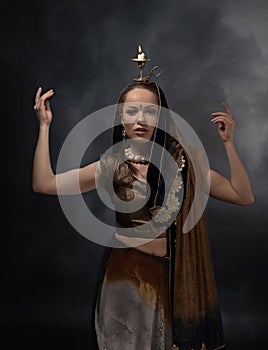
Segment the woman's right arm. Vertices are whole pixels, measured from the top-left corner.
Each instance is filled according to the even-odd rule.
[[[36,94],[34,107],[39,123],[39,134],[34,156],[33,164],[32,185],[34,191],[37,192],[47,194],[75,194],[92,190],[96,187],[95,180],[95,173],[98,162],[93,163],[79,169],[75,169],[59,174],[54,174],[51,165],[49,145],[49,130],[52,119],[52,112],[50,106],[49,99],[54,95],[54,91],[52,89],[41,95],[42,91],[42,87],[39,87]]]

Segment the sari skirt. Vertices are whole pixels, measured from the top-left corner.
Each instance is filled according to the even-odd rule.
[[[96,307],[95,316],[95,326],[99,350],[166,350],[171,348],[172,344],[172,327],[169,297],[169,260],[164,258],[152,256],[141,252],[133,248],[121,249],[123,248],[112,248],[109,256]]]

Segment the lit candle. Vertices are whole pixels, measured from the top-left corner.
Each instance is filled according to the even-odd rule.
[[[138,60],[142,60],[141,61],[145,60],[145,55],[142,51],[142,53],[138,54]]]

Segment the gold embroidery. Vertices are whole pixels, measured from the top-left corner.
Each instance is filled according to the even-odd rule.
[[[179,350],[179,346],[178,348],[174,343],[171,348],[173,350]]]
[[[183,155],[181,154],[180,160],[179,161],[178,168],[181,172],[182,170],[185,166],[185,159]]]
[[[171,347],[171,350],[179,350],[180,348],[175,344],[174,343]],[[225,344],[221,346],[213,349],[214,350],[219,350],[225,348]],[[204,342],[202,342],[202,348],[199,350],[206,350],[207,348]],[[190,350],[194,350],[193,348]]]
[[[156,216],[161,208],[161,206],[154,206],[150,208],[150,212],[153,217]]]
[[[182,188],[183,182],[181,178],[181,174],[179,172],[175,177],[172,184],[169,192],[167,196],[166,205],[161,208],[160,206],[156,206],[150,209],[151,214],[155,217],[155,221],[159,223],[163,223],[166,222],[171,219],[171,214],[179,210],[181,204],[178,199],[176,195],[180,190]]]

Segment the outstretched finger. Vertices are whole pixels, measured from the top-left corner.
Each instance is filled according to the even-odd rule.
[[[54,93],[54,91],[55,90],[51,89],[49,90],[43,94],[40,98],[44,100],[46,100],[46,99],[51,97]]]
[[[41,95],[42,89],[41,87],[38,87],[35,97],[35,103],[37,104],[39,100]]]
[[[47,92],[40,96],[39,102],[41,105],[45,105],[47,100],[53,96],[54,92],[54,90],[52,89],[48,90]]]
[[[226,102],[223,102],[222,104],[227,113],[230,117],[232,117],[232,113],[229,107]]]

